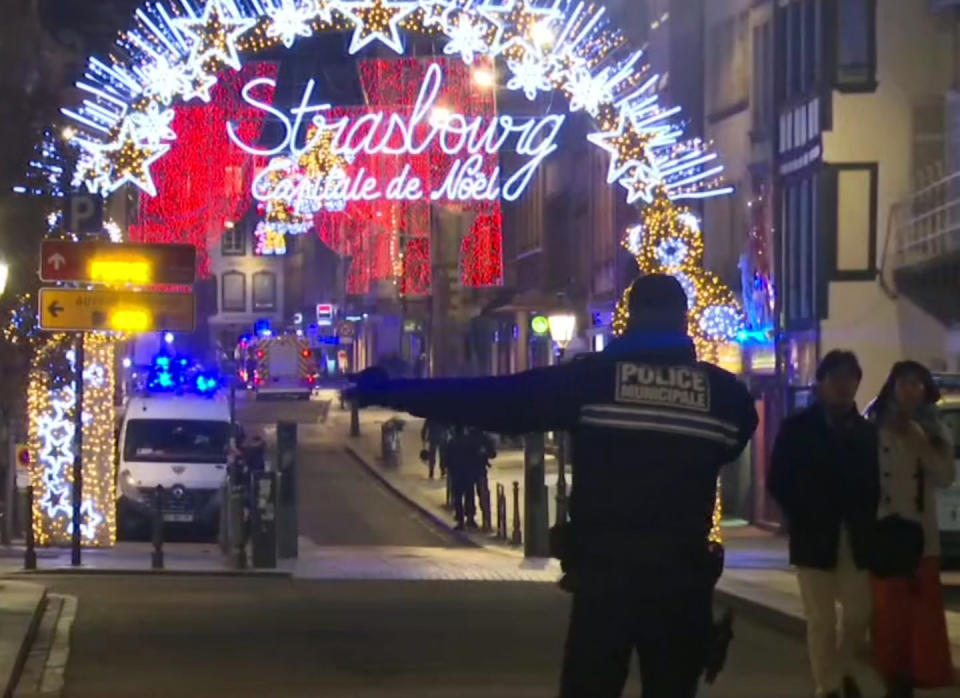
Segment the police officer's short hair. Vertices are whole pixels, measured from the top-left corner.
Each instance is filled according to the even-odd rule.
[[[846,350],[832,350],[825,355],[818,366],[816,373],[816,381],[821,382],[830,376],[839,373],[848,373],[855,376],[858,380],[862,380],[863,372],[857,357],[852,351]]]
[[[688,304],[686,293],[677,279],[671,275],[661,274],[653,274],[640,277],[633,282],[630,289],[628,306],[631,325],[641,325],[658,326],[674,324],[685,327]]]

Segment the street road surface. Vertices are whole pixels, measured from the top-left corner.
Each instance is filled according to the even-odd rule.
[[[51,577],[51,591],[79,596],[79,612],[74,628],[64,696],[68,698],[478,698],[548,698],[555,695],[569,601],[555,586],[538,584],[437,582],[307,582],[243,578]],[[728,671],[716,686],[702,691],[704,698],[805,698],[812,695],[802,643],[740,618]],[[635,681],[626,695],[639,696]]]
[[[299,509],[300,535],[321,546],[393,546],[454,547],[461,544],[451,534],[432,523],[386,488],[340,447],[316,445],[301,446]]]

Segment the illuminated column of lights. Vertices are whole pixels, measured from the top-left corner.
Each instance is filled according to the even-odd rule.
[[[72,533],[72,493],[74,450],[75,386],[70,377],[73,359],[72,338],[65,335],[53,335],[34,355],[29,376],[28,393],[29,444],[31,452],[31,483],[34,489],[33,511],[35,538],[40,546],[61,546],[70,544]],[[103,547],[114,544],[116,531],[115,510],[114,455],[115,448],[114,371],[114,340],[104,335],[88,334],[85,341],[83,456],[83,493],[81,534],[83,545]]]

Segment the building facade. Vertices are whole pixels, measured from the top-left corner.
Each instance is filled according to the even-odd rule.
[[[780,326],[779,361],[788,409],[800,407],[811,399],[816,362],[833,348],[848,348],[858,353],[865,372],[859,398],[862,404],[875,397],[893,362],[908,357],[939,369],[956,368],[956,352],[950,348],[950,319],[890,282],[894,236],[901,218],[898,208],[922,182],[930,182],[946,163],[945,124],[948,90],[957,77],[953,50],[957,28],[955,15],[935,12],[937,4],[878,0],[793,0],[776,5],[776,206]]]

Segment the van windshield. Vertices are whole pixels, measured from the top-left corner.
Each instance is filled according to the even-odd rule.
[[[131,420],[127,422],[124,455],[125,461],[144,462],[215,463],[225,463],[230,427],[228,422],[212,421],[172,420]]]
[[[941,414],[953,441],[955,452],[955,458],[960,459],[960,409],[953,409],[949,410],[943,410]]]

